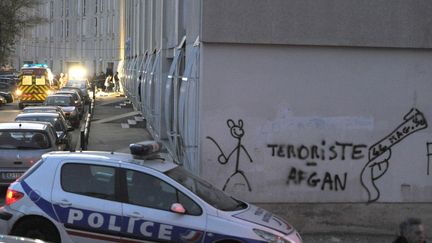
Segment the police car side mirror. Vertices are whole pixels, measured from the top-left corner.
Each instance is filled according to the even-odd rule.
[[[173,203],[171,206],[170,210],[173,212],[180,214],[185,214],[186,211],[182,204],[178,203]]]

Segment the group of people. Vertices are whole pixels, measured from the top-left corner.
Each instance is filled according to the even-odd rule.
[[[117,72],[113,75],[110,74],[106,75],[102,71],[100,74],[92,78],[92,83],[97,86],[95,87],[98,89],[102,91],[102,90],[106,92],[120,92],[120,81],[118,76],[118,72]]]
[[[105,89],[104,91],[107,92],[120,92],[120,84],[118,74],[118,72],[117,72],[113,75],[115,76],[108,75],[105,79],[104,85]]]

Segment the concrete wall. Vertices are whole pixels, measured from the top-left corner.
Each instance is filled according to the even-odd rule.
[[[424,202],[432,201],[432,169],[427,166],[432,159],[427,148],[431,138],[432,106],[429,99],[432,89],[432,52],[423,50],[362,48],[303,47],[275,45],[236,45],[203,43],[201,48],[200,121],[200,147],[201,175],[222,189],[226,183],[226,191],[246,200],[263,203],[304,202]],[[224,160],[221,152],[230,159]],[[250,192],[246,180],[250,183]]]
[[[403,0],[327,0],[323,1],[309,0],[203,0],[202,9],[202,30],[201,39],[206,42],[231,43],[255,43],[309,45],[356,46],[428,48],[432,47],[432,33],[430,29],[432,5],[432,1],[422,0],[407,1]]]

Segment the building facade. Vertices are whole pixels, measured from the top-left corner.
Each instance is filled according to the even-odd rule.
[[[14,63],[14,67],[18,69],[25,63],[43,63],[48,64],[55,73],[67,72],[69,65],[79,64],[84,65],[88,70],[88,74],[91,75],[101,72],[112,72],[116,70],[120,59],[120,52],[121,52],[119,35],[120,31],[120,2],[117,0],[46,0],[44,4],[40,5],[36,12],[47,19],[47,23],[43,25],[39,25],[32,29],[23,31],[22,38],[17,42]]]
[[[397,221],[411,213],[425,214],[423,206],[432,201],[431,133],[432,109],[429,95],[432,91],[432,35],[429,29],[431,3],[424,1],[362,1],[348,0],[325,1],[197,0],[149,1],[132,0],[125,2],[124,38],[125,42],[124,83],[126,93],[147,120],[148,128],[154,137],[165,144],[169,152],[177,161],[231,194],[265,206],[287,217],[303,231],[315,231],[320,222],[334,222],[333,229],[344,225],[344,231],[361,231],[367,228],[382,233],[392,234]],[[309,222],[307,216],[315,212],[314,223]],[[388,215],[376,221],[377,213]],[[425,216],[424,221],[432,224],[432,218]],[[341,208],[345,210],[343,214],[338,213]]]

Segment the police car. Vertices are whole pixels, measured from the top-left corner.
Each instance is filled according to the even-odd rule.
[[[44,240],[50,242],[216,242],[222,243],[247,242],[302,243],[300,236],[293,227],[282,219],[261,208],[233,198],[169,160],[167,156],[157,153],[158,143],[148,142],[144,144],[130,144],[131,154],[108,152],[52,152],[48,153],[7,189],[5,207],[0,208],[0,234],[8,234]]]

